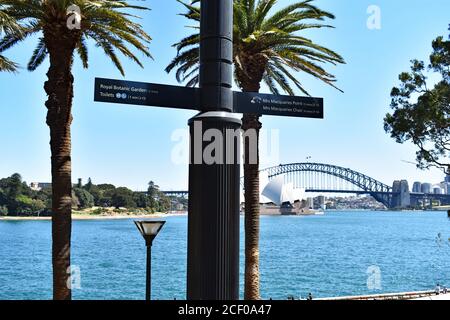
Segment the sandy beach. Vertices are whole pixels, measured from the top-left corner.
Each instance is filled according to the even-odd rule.
[[[72,214],[72,220],[101,220],[124,219],[159,219],[168,217],[179,216],[183,216],[187,215],[187,212],[178,212],[176,213],[159,213],[140,215],[129,215],[125,214],[109,215],[101,215],[79,214]],[[29,217],[25,216],[6,216],[4,217],[0,217],[0,221],[13,221],[36,220],[51,220],[51,217],[39,217],[33,216]]]

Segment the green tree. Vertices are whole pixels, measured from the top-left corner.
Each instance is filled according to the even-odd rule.
[[[45,204],[46,198],[38,192],[34,191],[23,181],[21,175],[16,173],[6,179],[0,179],[0,206],[6,207],[9,215],[34,215],[43,213],[47,208]]]
[[[35,198],[44,202],[45,204],[46,209],[46,213],[51,214],[52,202],[52,189],[50,188],[44,188],[36,192]]]
[[[95,199],[96,205],[104,207],[108,207],[112,206],[112,196],[115,190],[116,189],[114,185],[110,184],[101,184],[96,186],[96,189],[98,189],[98,194],[94,193],[94,197],[98,197]]]
[[[7,198],[5,193],[1,187],[0,188],[0,206],[6,206],[7,202]]]
[[[151,203],[150,198],[146,194],[139,192],[134,192],[133,195],[133,199],[136,204],[137,207],[140,208],[151,208]]]
[[[92,182],[92,180],[89,176],[87,184],[83,187],[88,191],[92,191],[91,190],[94,185]]]
[[[33,199],[23,194],[16,197],[16,209],[15,214],[18,215],[38,215],[45,210],[45,203],[41,200],[39,200]]]
[[[327,63],[333,64],[345,63],[341,56],[327,48],[317,44],[299,33],[311,29],[330,28],[331,26],[322,22],[326,19],[334,19],[333,15],[314,6],[312,0],[300,1],[275,11],[276,0],[261,0],[257,1],[241,0],[234,0],[234,21],[233,44],[234,76],[236,83],[241,90],[247,92],[259,92],[262,83],[265,83],[272,93],[279,94],[280,89],[290,95],[294,94],[293,86],[307,95],[306,89],[292,72],[304,72],[334,87],[335,77],[326,71],[321,65]],[[247,138],[244,142],[245,233],[245,286],[244,295],[245,299],[259,299],[259,159],[258,150],[250,150],[258,154],[256,164],[249,164],[250,145]],[[199,49],[200,36],[198,32],[183,39],[175,45],[178,52],[177,55],[166,69],[167,73],[175,69],[178,82],[187,82],[188,87],[198,85]],[[243,130],[255,130],[258,138],[261,125],[258,114],[243,114]],[[200,8],[194,4],[200,0],[194,0],[189,4],[179,1],[189,10],[184,16],[198,23],[200,19]]]
[[[78,200],[78,206],[80,209],[84,209],[93,207],[95,203],[93,195],[86,190],[81,188],[74,188],[73,190]]]
[[[443,37],[439,37],[432,42],[433,51],[429,59],[429,63],[427,67],[423,61],[412,60],[411,72],[400,73],[400,87],[394,87],[391,92],[393,113],[388,113],[384,120],[384,128],[398,143],[411,142],[418,148],[416,155],[417,166],[422,169],[433,167],[442,168],[446,174],[450,174],[450,41],[445,41]],[[426,71],[433,73],[433,82],[428,80]]]
[[[127,208],[135,208],[136,204],[133,198],[133,191],[127,188],[123,187],[118,187],[114,192],[112,196],[112,203],[111,201],[112,206],[116,207],[117,209],[122,207]]]
[[[52,204],[52,237],[53,295],[54,299],[71,299],[71,291],[67,284],[69,277],[67,270],[70,265],[71,219],[72,204],[71,193],[72,188],[71,169],[71,133],[73,90],[74,79],[72,72],[74,53],[78,54],[84,67],[88,68],[88,58],[87,41],[91,40],[109,57],[123,76],[124,70],[116,52],[119,52],[142,66],[139,60],[128,47],[130,45],[146,56],[151,57],[146,45],[151,39],[138,23],[131,21],[135,17],[126,10],[131,9],[145,10],[147,8],[130,4],[126,1],[102,0],[89,1],[85,0],[0,0],[0,15],[9,17],[21,27],[20,32],[11,30],[0,41],[0,53],[34,35],[38,38],[37,45],[28,64],[28,70],[33,71],[48,57],[50,64],[44,88],[48,98],[45,104],[47,111],[47,124],[50,129],[50,139],[53,195]],[[76,5],[81,11],[81,23],[77,25],[76,20],[77,16],[73,13],[67,13],[70,5]]]
[[[154,209],[158,210],[157,205],[158,205],[157,200],[158,195],[159,197],[159,186],[157,185],[152,181],[150,181],[148,185],[147,195],[148,195],[150,203],[150,207],[151,207]]]
[[[158,184],[157,186],[153,181],[150,181],[148,185],[148,195],[153,198],[155,198],[158,194],[159,188]]]
[[[3,191],[4,204],[7,207],[10,214],[18,214],[19,206],[17,199],[20,195],[22,195],[27,187],[22,181],[22,177],[17,172],[11,176],[7,178],[0,180],[0,187]]]
[[[157,211],[160,212],[166,212],[170,210],[171,204],[171,199],[163,193],[159,191],[158,194]]]

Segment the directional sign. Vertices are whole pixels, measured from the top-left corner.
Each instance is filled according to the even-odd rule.
[[[164,107],[184,109],[197,109],[199,104],[198,100],[199,94],[199,89],[186,87],[163,85],[158,84],[137,82],[118,80],[99,78],[95,78],[95,88],[94,101],[103,102],[139,105]]]
[[[197,110],[200,111],[200,89],[176,86],[108,79],[100,78],[95,78],[95,93],[94,100],[98,102],[103,102],[173,108]],[[264,115],[285,116],[309,118],[324,118],[323,98],[302,97],[241,92],[234,92],[233,105],[233,112],[238,113],[254,113]]]
[[[234,92],[233,106],[235,113],[254,113],[263,115],[286,116],[310,118],[324,118],[323,105],[323,98],[302,97],[253,93],[241,92]]]

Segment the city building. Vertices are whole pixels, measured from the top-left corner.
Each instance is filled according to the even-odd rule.
[[[39,191],[43,189],[51,188],[52,187],[52,183],[48,182],[31,182],[29,186],[30,186],[31,189],[35,191]],[[72,183],[73,187],[81,187],[82,185],[82,179],[80,178],[78,178],[78,183]]]
[[[43,189],[50,188],[51,188],[52,184],[51,183],[41,182],[31,182],[30,184],[30,188],[35,191],[39,191]]]
[[[432,190],[432,186],[431,183],[422,183],[421,188],[421,192],[427,194],[428,194],[432,193],[431,188]]]
[[[433,189],[433,194],[443,194],[442,189],[440,186],[434,186]]]
[[[414,181],[413,186],[412,192],[415,193],[421,193],[421,187],[422,183],[420,182],[415,182]]]
[[[321,209],[326,209],[326,200],[325,196],[320,195],[316,198],[317,200],[317,207]]]
[[[450,195],[450,182],[443,182],[442,184],[441,182],[441,187],[443,190],[444,194],[449,195]]]

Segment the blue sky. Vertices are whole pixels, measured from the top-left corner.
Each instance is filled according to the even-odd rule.
[[[309,155],[313,161],[339,165],[357,170],[388,184],[395,179],[407,178],[411,185],[414,180],[437,182],[444,180],[440,170],[421,171],[401,160],[414,161],[415,146],[397,144],[384,132],[382,119],[389,109],[391,88],[398,83],[398,74],[409,69],[409,60],[414,58],[427,59],[430,52],[432,39],[440,35],[448,35],[450,4],[449,0],[316,0],[318,6],[335,14],[337,19],[332,22],[336,29],[319,30],[306,34],[313,40],[338,52],[345,58],[347,65],[328,68],[338,79],[338,86],[346,92],[341,93],[304,74],[296,74],[312,95],[325,97],[325,120],[319,120],[265,116],[262,120],[265,129],[279,129],[280,147],[279,163],[302,162]],[[72,127],[73,143],[73,179],[92,177],[94,183],[108,182],[138,190],[145,189],[149,180],[154,180],[164,189],[187,189],[188,166],[171,163],[171,152],[176,143],[170,140],[174,130],[186,128],[188,119],[197,113],[192,111],[98,103],[93,102],[94,77],[121,79],[120,74],[96,47],[90,46],[90,69],[84,70],[77,59],[73,71],[75,78],[74,119]],[[21,173],[26,181],[50,181],[49,133],[46,124],[45,94],[42,88],[48,66],[48,60],[36,71],[31,74],[24,69],[18,75],[0,74],[0,135],[1,139],[0,178],[16,172]],[[150,48],[155,60],[144,60],[145,69],[141,69],[124,58],[127,80],[176,84],[173,74],[166,74],[164,69],[176,52],[171,45],[192,31],[184,27],[190,23],[178,14],[184,10],[175,0],[146,0],[147,4],[152,10],[142,15],[144,28],[154,38]],[[5,54],[25,66],[37,40],[29,39]],[[367,9],[372,4],[381,8],[381,30],[371,30],[366,27]],[[279,6],[294,2],[287,0],[279,0]],[[263,166],[278,165],[265,160]]]

